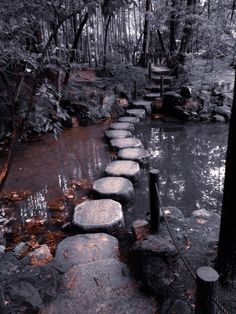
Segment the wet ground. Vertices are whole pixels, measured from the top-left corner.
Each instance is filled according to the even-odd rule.
[[[34,219],[38,219],[37,225],[46,225],[46,230],[51,227],[54,231],[63,224],[63,219],[67,221],[70,213],[65,210],[69,207],[62,201],[65,196],[70,203],[71,208],[88,189],[92,182],[103,175],[103,171],[107,163],[111,161],[111,156],[108,145],[104,139],[104,125],[95,125],[67,130],[56,140],[50,136],[45,136],[41,141],[33,143],[20,145],[15,153],[11,171],[5,186],[3,193],[16,197],[24,191],[30,194],[22,201],[15,202],[14,209],[9,212],[14,220],[14,225],[19,227],[9,231],[21,234],[24,227]],[[220,212],[223,185],[225,156],[228,128],[226,124],[185,124],[161,123],[154,120],[137,126],[137,135],[144,144],[151,154],[150,167],[160,169],[161,193],[164,206],[176,206],[183,210],[185,216],[189,216],[193,210],[202,208]],[[126,223],[128,227],[137,218],[145,218],[149,208],[148,185],[148,169],[143,169],[141,180],[136,186],[134,205],[134,210],[126,211]],[[76,201],[71,190],[74,185],[78,187]],[[61,207],[60,213],[52,213],[52,207]],[[1,216],[8,215],[4,205],[1,209]],[[33,225],[24,232],[32,232]],[[25,240],[22,236],[14,241]]]

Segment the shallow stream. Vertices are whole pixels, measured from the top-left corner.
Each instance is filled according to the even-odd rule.
[[[191,124],[163,123],[153,120],[138,125],[136,129],[136,136],[140,139],[151,154],[150,167],[160,169],[161,195],[164,206],[174,206],[183,210],[187,217],[193,210],[202,208],[219,212],[221,205],[223,186],[225,157],[228,129],[228,124]],[[104,138],[105,125],[95,125],[67,130],[56,140],[48,135],[38,142],[20,145],[15,153],[11,171],[4,189],[3,193],[12,193],[17,195],[21,192],[28,191],[30,195],[20,202],[16,203],[13,215],[18,227],[18,234],[24,225],[32,219],[41,219],[47,223],[50,230],[50,221],[52,214],[48,208],[48,204],[63,197],[70,188],[71,182],[82,180],[90,183],[103,175],[103,171],[106,165],[112,158],[109,147]],[[126,213],[126,221],[128,228],[134,219],[145,217],[149,207],[148,186],[148,169],[144,168],[142,172],[141,180],[136,186],[134,209]]]

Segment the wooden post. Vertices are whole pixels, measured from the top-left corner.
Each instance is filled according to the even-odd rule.
[[[135,79],[134,84],[134,88],[133,99],[136,100],[137,100],[137,82]]]
[[[152,76],[151,62],[149,62],[149,80],[151,80]]]
[[[151,227],[151,231],[152,233],[156,233],[159,229],[160,221],[160,204],[156,189],[156,184],[158,188],[159,191],[159,171],[154,169],[151,169],[149,173],[149,182],[150,202],[150,213],[151,219],[150,223]]]
[[[176,79],[180,78],[179,77],[179,65],[177,63],[176,68],[175,72],[176,70]]]
[[[160,87],[160,96],[163,97],[164,93],[164,78],[165,77],[161,76]]]
[[[196,301],[195,314],[214,314],[218,313],[217,311],[217,307],[214,301],[212,300],[217,298],[217,292],[219,275],[213,268],[209,267],[200,267],[197,271],[197,282]]]

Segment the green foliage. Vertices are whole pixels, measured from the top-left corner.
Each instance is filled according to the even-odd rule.
[[[61,133],[62,129],[62,124],[68,120],[69,116],[65,110],[61,108],[60,103],[61,95],[56,92],[55,88],[51,85],[44,83],[37,92],[35,102],[34,110],[30,112],[30,113],[26,127],[26,131],[23,136],[24,139],[31,135],[51,132],[57,137]]]

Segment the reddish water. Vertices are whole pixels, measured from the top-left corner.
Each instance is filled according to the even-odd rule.
[[[85,191],[80,187],[75,198],[67,200],[60,210],[61,201],[74,181],[84,180],[90,182],[102,176],[105,166],[111,160],[111,156],[108,145],[104,139],[104,132],[105,126],[97,125],[67,130],[56,140],[50,136],[46,136],[39,142],[27,144],[21,144],[15,153],[11,171],[3,192],[7,193],[12,192],[29,191],[30,195],[23,201],[15,203],[14,207],[7,211],[0,205],[0,217],[11,217],[15,219],[10,225],[10,234],[17,234],[13,242],[25,241],[37,229],[37,239],[47,234],[49,229],[58,232],[63,224],[71,221],[72,209],[79,199],[89,188]],[[150,167],[161,169],[161,191],[164,206],[176,206],[180,208],[188,215],[194,210],[200,208],[211,210],[220,211],[223,186],[225,153],[228,129],[228,125],[224,124],[206,125],[189,124],[185,126],[172,124],[161,124],[156,121],[152,121],[137,126],[137,135],[151,154]],[[147,169],[142,169],[142,178],[135,188],[134,210],[124,210],[126,225],[129,228],[133,221],[138,218],[144,218],[149,209],[148,176]],[[57,204],[57,211],[52,210],[52,201]],[[44,237],[41,242],[47,242]]]
[[[22,233],[26,234],[32,232],[32,225],[34,220],[37,219],[36,225],[42,227],[44,226],[44,230],[37,230],[43,233],[49,228],[55,230],[60,228],[55,228],[55,224],[63,225],[68,219],[69,211],[69,207],[73,206],[73,199],[66,205],[63,210],[55,213],[48,209],[50,203],[57,203],[64,198],[73,181],[78,181],[82,180],[87,184],[102,176],[105,165],[111,160],[111,157],[108,146],[104,140],[104,131],[105,127],[100,125],[81,127],[64,131],[62,135],[56,141],[52,136],[48,135],[38,142],[26,144],[21,144],[15,152],[11,170],[2,194],[14,193],[21,196],[21,192],[29,191],[29,196],[22,201],[14,203],[13,208],[10,204],[10,210],[5,210],[5,206],[0,206],[0,215],[14,220],[9,224],[10,233],[15,233],[19,235]],[[14,242],[25,240],[24,236],[20,237],[14,235]],[[77,197],[84,194],[84,189],[80,187],[77,193]]]

